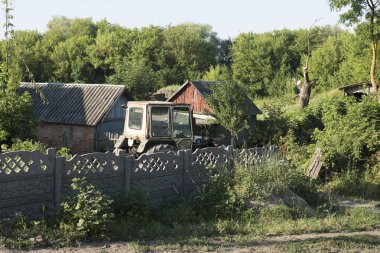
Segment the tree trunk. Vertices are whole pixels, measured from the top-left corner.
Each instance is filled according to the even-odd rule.
[[[314,84],[316,83],[317,79],[310,81],[308,73],[308,68],[306,67],[305,66],[303,70],[304,82],[301,84],[300,80],[297,84],[297,86],[299,90],[299,95],[298,93],[300,105],[301,108],[305,108],[308,104],[310,99],[311,91]]]
[[[376,41],[372,41],[371,45],[372,51],[372,60],[370,73],[371,79],[371,80],[372,87],[374,91],[375,93],[378,89],[377,80],[376,82],[375,75],[376,62],[377,52],[377,43]]]
[[[301,108],[305,108],[308,104],[310,99],[311,92],[311,88],[310,84],[306,83],[305,83],[300,87],[299,98],[300,106]]]
[[[233,131],[230,131],[231,137],[231,146],[234,147],[235,147],[235,135]]]

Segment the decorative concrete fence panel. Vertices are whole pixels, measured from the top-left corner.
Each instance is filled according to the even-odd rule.
[[[246,166],[261,164],[269,157],[275,157],[278,150],[271,148],[258,148],[246,150],[234,150],[230,147],[226,147],[197,149],[193,154],[190,150],[182,150],[177,152],[167,153],[143,154],[137,159],[121,151],[118,156],[110,152],[104,153],[93,153],[82,155],[75,155],[70,161],[58,156],[55,150],[49,149],[47,155],[36,151],[30,152],[22,151],[0,154],[0,218],[10,217],[16,212],[21,212],[28,217],[37,218],[42,216],[46,207],[60,207],[63,196],[73,196],[74,192],[71,188],[72,179],[85,177],[87,182],[94,185],[96,189],[111,196],[115,196],[127,190],[135,189],[147,194],[150,204],[156,206],[165,202],[171,203],[188,197],[201,188],[208,178],[210,169],[224,167],[231,170],[234,163]]]
[[[238,149],[233,150],[233,162],[237,165],[246,167],[259,166],[263,165],[265,163],[269,161],[267,160],[277,159],[278,157],[279,152],[278,147],[274,146],[271,146],[267,148],[265,147],[258,147],[247,149],[240,150]]]
[[[43,212],[43,207],[54,205],[55,190],[54,173],[55,160],[56,154],[54,150],[49,150],[48,154],[42,154],[36,151],[32,152],[23,151],[0,154],[0,218],[10,217],[15,213],[21,211],[28,214],[32,218],[39,218]]]
[[[190,163],[186,170],[186,175],[185,184],[187,187],[186,197],[187,197],[199,189],[206,181],[208,177],[210,169],[214,168],[217,166],[230,166],[230,155],[229,153],[230,149],[228,148],[218,147],[220,148],[210,148],[198,149],[190,155],[189,159]]]
[[[62,193],[69,196],[73,194],[71,187],[72,179],[75,178],[85,177],[87,182],[95,186],[95,189],[109,195],[115,195],[121,192],[124,188],[124,160],[110,152],[105,153],[93,153],[81,155],[76,155],[71,159],[63,163],[62,178]]]
[[[183,186],[183,175],[184,171],[183,160],[183,151],[179,151],[178,153],[157,153],[149,155],[143,154],[137,159],[133,161],[131,177],[131,187],[135,189],[139,190],[148,194],[148,199],[151,204],[157,205],[166,201],[171,202],[179,200],[183,194],[184,187]]]

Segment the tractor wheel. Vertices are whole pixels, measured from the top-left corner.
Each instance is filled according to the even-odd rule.
[[[177,149],[173,146],[169,144],[158,144],[153,146],[147,150],[146,154],[151,154],[159,152],[168,153],[176,153],[177,151]]]

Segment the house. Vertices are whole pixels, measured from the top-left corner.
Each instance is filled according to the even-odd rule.
[[[38,140],[53,147],[68,147],[74,153],[86,153],[96,151],[100,151],[113,150],[113,144],[118,138],[119,134],[123,131],[125,114],[122,105],[128,101],[133,99],[131,95],[124,86],[118,85],[94,84],[74,84],[52,83],[21,83],[19,89],[20,92],[28,91],[32,97],[34,110],[39,120],[36,133]]]
[[[361,82],[363,83],[358,83],[349,85],[342,87],[339,88],[339,90],[341,90],[344,92],[345,96],[351,96],[355,97],[357,101],[360,101],[362,99],[363,95],[367,95],[373,91],[372,84],[369,82]]]
[[[229,132],[224,129],[222,130],[221,126],[214,124],[215,119],[212,115],[213,111],[211,107],[208,104],[206,98],[212,94],[212,86],[217,85],[217,82],[191,81],[186,81],[178,90],[167,99],[167,101],[177,103],[183,103],[190,104],[193,110],[193,115],[195,119],[195,134],[199,135],[201,129],[206,129],[213,138],[222,133],[222,136],[217,137],[223,137],[223,142],[227,142],[230,137]],[[255,124],[257,114],[263,114],[256,105],[246,95],[242,94],[245,99],[247,108],[249,109],[249,125],[252,126]]]

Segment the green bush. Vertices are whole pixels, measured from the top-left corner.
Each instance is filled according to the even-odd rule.
[[[36,124],[36,120],[34,112],[33,112],[31,96],[27,93],[22,94],[18,94],[16,90],[12,88],[4,88],[4,86],[0,88],[0,144],[5,144],[9,145],[14,138],[28,139],[34,137],[34,132]],[[0,83],[3,84],[2,78],[0,76]]]
[[[87,183],[85,178],[76,178],[72,180],[71,189],[76,193],[61,203],[63,211],[62,219],[60,227],[69,233],[72,233],[76,231],[86,236],[104,236],[108,228],[107,227],[111,222],[114,215],[112,212],[111,205],[113,202],[109,197],[96,190],[93,185]]]
[[[289,129],[289,120],[285,114],[284,110],[280,107],[276,105],[269,105],[265,104],[262,109],[264,114],[262,119],[258,120],[254,126],[251,130],[250,143],[256,145],[262,146],[270,144],[278,144],[282,136],[286,135]]]
[[[322,203],[323,201],[317,191],[317,186],[316,182],[307,177],[303,171],[293,166],[287,160],[273,160],[267,162],[263,165],[249,168],[238,167],[236,170],[234,190],[239,199],[243,199],[245,203],[251,200],[264,200],[273,195],[280,195],[289,189],[305,200],[310,205],[315,206]]]
[[[257,208],[259,209],[265,205],[266,201],[274,197],[281,197],[292,192],[304,200],[311,206],[315,207],[326,204],[327,200],[317,191],[317,183],[306,176],[302,170],[295,167],[285,160],[269,160],[263,164],[247,168],[238,165],[233,171],[221,168],[215,169],[210,169],[210,173],[209,180],[195,196],[191,205],[197,214],[206,219],[232,218],[246,215],[247,211],[253,214]],[[291,209],[292,214],[299,213],[305,213],[304,206],[295,206],[291,203],[284,201],[283,205],[288,205]]]
[[[380,198],[380,170],[376,167],[371,168],[367,168],[364,172],[358,169],[353,169],[333,174],[332,177],[324,187],[324,189],[331,191],[340,195],[349,196],[360,198],[369,198],[379,200]]]
[[[12,144],[8,151],[17,151],[21,150],[26,151],[39,151],[43,153],[45,153],[47,149],[47,145],[38,141],[28,140],[15,139]]]
[[[337,170],[344,170],[348,168],[352,168],[362,167],[370,157],[380,149],[380,105],[375,97],[364,98],[362,102],[358,103],[349,98],[335,99],[329,100],[324,109],[322,118],[324,129],[314,131],[314,138],[316,141],[316,146],[322,149],[324,160],[324,164],[327,168]]]
[[[72,158],[72,155],[69,148],[65,147],[60,147],[62,148],[58,149],[57,154],[59,156],[65,157],[66,160],[68,160]]]
[[[235,181],[234,180],[234,173],[223,166],[218,168],[209,168],[208,173],[208,180],[201,188],[191,201],[191,205],[194,209],[196,214],[206,219],[209,218],[221,218],[232,217],[237,214],[241,207],[241,203],[232,189],[233,189]]]

